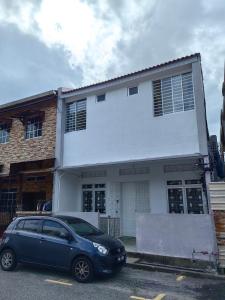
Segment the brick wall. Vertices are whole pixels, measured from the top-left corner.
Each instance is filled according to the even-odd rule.
[[[37,138],[26,140],[24,136],[25,136],[25,127],[22,122],[18,119],[13,119],[12,125],[10,133],[9,143],[4,144],[0,144],[0,164],[4,164],[2,174],[6,175],[10,173],[9,172],[10,164],[13,163],[29,161],[42,160],[52,158],[54,158],[55,154],[55,147],[56,125],[56,100],[49,100],[51,101],[42,102],[42,104],[38,104],[38,109],[45,112],[45,117],[43,123],[42,132],[42,136]],[[35,109],[37,109],[37,105],[36,103]],[[13,112],[10,114],[13,115]]]

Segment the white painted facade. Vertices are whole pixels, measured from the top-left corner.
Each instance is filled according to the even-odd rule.
[[[164,65],[125,77],[65,93],[59,92],[57,123],[56,167],[53,210],[57,212],[83,212],[83,185],[92,185],[93,198],[98,189],[96,185],[103,184],[105,193],[105,213],[99,217],[109,216],[120,220],[120,235],[131,236],[136,236],[136,213],[161,214],[169,214],[168,193],[168,181],[175,180],[182,180],[181,188],[185,198],[188,186],[184,181],[205,178],[209,175],[203,171],[203,166],[199,165],[199,158],[207,162],[208,156],[204,93],[201,70],[200,57],[196,55]],[[195,105],[193,110],[172,113],[157,117],[154,117],[152,81],[170,76],[178,75],[192,71]],[[66,104],[86,98],[86,129],[77,131],[65,132]],[[200,183],[196,187],[202,190],[203,208],[204,213],[208,213],[206,194],[203,187]],[[138,86],[138,94],[128,96],[128,87]],[[105,93],[105,101],[97,102],[96,95]],[[184,201],[184,211],[188,210],[186,201]],[[93,202],[93,211],[95,210]]]

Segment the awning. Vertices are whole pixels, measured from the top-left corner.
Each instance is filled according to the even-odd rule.
[[[51,158],[51,159],[40,160],[23,162],[16,163],[12,163],[10,166],[10,175],[24,174],[29,173],[35,173],[48,172],[52,172],[54,169],[55,162],[55,158]]]

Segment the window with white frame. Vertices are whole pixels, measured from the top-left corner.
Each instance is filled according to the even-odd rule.
[[[42,136],[42,120],[39,118],[32,118],[26,122],[25,129],[25,139],[31,139],[36,138]]]
[[[71,103],[67,103],[66,106],[66,119],[65,130],[66,132],[77,131],[86,129],[86,99],[82,99]]]
[[[85,212],[98,212],[102,214],[106,213],[105,200],[106,197],[105,184],[100,183],[102,184],[83,184],[82,187],[82,204],[84,213]]]
[[[160,116],[176,112],[192,110],[194,109],[194,93],[193,88],[192,71],[187,73],[183,74],[165,78],[160,80],[153,81],[153,88],[154,110],[154,116]]]
[[[9,142],[9,126],[6,124],[0,124],[0,144],[4,144]]]
[[[178,213],[183,214],[181,213],[196,214],[203,214],[204,212],[203,198],[202,191],[202,187],[201,180],[197,180],[193,179],[194,180],[171,180],[167,181],[168,202],[169,206],[169,213]]]
[[[138,86],[132,86],[134,87],[129,87],[128,90],[128,95],[131,96],[137,94],[138,94]]]

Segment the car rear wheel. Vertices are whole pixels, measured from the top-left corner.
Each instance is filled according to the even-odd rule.
[[[2,270],[7,271],[13,271],[16,267],[17,263],[15,253],[10,249],[6,249],[2,251],[0,257],[0,263]]]
[[[91,262],[88,258],[84,257],[80,257],[76,259],[75,259],[72,266],[72,274],[77,281],[83,283],[91,282],[93,280],[94,274],[93,267]]]

